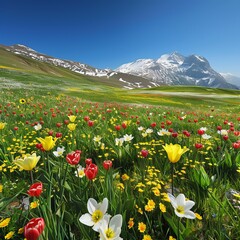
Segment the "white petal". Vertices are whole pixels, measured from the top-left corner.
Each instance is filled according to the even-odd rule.
[[[99,232],[99,230],[102,224],[103,220],[104,219],[100,220],[96,223],[94,225],[92,228],[94,231]]]
[[[171,204],[172,205],[174,209],[178,207],[177,206],[176,199],[175,198],[172,194],[168,193],[168,196],[170,200]]]
[[[87,203],[87,208],[89,213],[92,214],[93,214],[94,211],[98,208],[98,204],[96,200],[92,198],[89,198],[88,202]]]
[[[185,216],[185,215],[180,213],[175,209],[174,211],[177,216],[181,218]]]
[[[187,211],[191,209],[195,204],[195,202],[190,200],[189,200],[185,202],[185,208],[184,206],[185,210],[186,211]]]
[[[177,206],[185,206],[185,195],[184,194],[180,194],[176,197],[175,201],[176,199]]]
[[[100,207],[100,209],[104,215],[107,211],[108,205],[108,199],[106,198],[104,198],[102,203]]]
[[[196,217],[194,213],[195,212],[190,211],[186,211],[184,214],[184,217],[190,219],[195,219]]]
[[[92,218],[90,214],[88,213],[84,214],[79,218],[79,220],[80,222],[88,226],[93,226],[94,225],[94,221],[93,223]]]
[[[120,214],[116,214],[118,215],[113,216],[111,220],[110,219],[109,227],[114,230],[115,233],[118,227],[119,228],[121,229],[122,225],[122,215]]]

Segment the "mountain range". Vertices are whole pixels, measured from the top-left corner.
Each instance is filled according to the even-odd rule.
[[[19,44],[8,46],[0,45],[1,48],[12,54],[32,59],[32,60],[48,64],[55,67],[67,69],[75,73],[87,76],[96,77],[117,86],[120,86],[127,89],[140,88],[149,88],[164,85],[190,85],[203,86],[217,88],[224,88],[239,89],[240,85],[237,79],[229,80],[229,76],[217,72],[212,69],[208,61],[204,57],[196,55],[191,55],[186,57],[176,52],[169,54],[162,55],[159,59],[140,59],[133,62],[124,64],[114,70],[108,69],[101,69],[95,68],[86,64],[72,61],[55,58],[38,52],[26,46]]]

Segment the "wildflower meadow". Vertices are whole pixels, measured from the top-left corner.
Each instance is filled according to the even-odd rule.
[[[15,91],[5,89],[1,92],[0,107],[0,239],[55,240],[93,240],[98,239],[111,240],[192,240],[196,239],[205,240],[240,240],[240,111],[239,104],[223,108],[215,106],[199,105],[190,107],[186,104],[181,107],[157,104],[153,105],[85,101],[81,97],[52,93],[41,94],[33,91]]]

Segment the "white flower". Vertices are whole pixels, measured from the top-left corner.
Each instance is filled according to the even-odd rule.
[[[62,156],[65,150],[65,147],[60,148],[62,147],[57,147],[57,150],[55,151],[53,151],[53,153],[55,157],[59,157]]]
[[[122,146],[124,141],[124,138],[115,138],[115,145],[118,146]]]
[[[122,222],[122,215],[120,214],[118,214],[116,215],[110,219],[110,217],[111,216],[104,216],[104,220],[101,225],[99,230],[100,236],[100,240],[121,240],[123,239],[119,236],[121,232]],[[110,220],[110,222],[108,221]]]
[[[34,128],[37,132],[38,131],[42,129],[42,126],[39,122],[38,124],[34,126]]]
[[[203,139],[207,140],[211,138],[211,136],[206,134],[203,134],[202,137]]]
[[[224,135],[228,135],[228,131],[224,129],[217,131],[217,133],[223,136]]]
[[[143,131],[144,129],[145,128],[141,126],[139,127],[138,128],[139,131]]]
[[[102,137],[98,135],[99,136],[95,136],[93,139],[93,141],[98,142],[100,142],[102,138]]]
[[[75,176],[78,177],[83,178],[85,175],[84,171],[85,167],[84,169],[81,165],[78,165],[77,170],[75,172]]]
[[[189,210],[195,205],[195,202],[190,200],[185,201],[185,196],[184,194],[180,194],[175,198],[172,194],[168,193],[168,197],[170,198],[171,205],[173,206],[175,214],[179,217],[181,218],[183,217],[191,219],[195,219],[196,218],[195,213]]]
[[[207,130],[207,128],[205,127],[201,127],[200,130],[203,130],[205,133]]]
[[[162,129],[156,133],[160,136],[166,135],[170,135],[171,134],[168,130],[164,129]]]
[[[132,134],[128,135],[129,134],[125,134],[123,137],[125,142],[126,140],[126,142],[129,141],[130,142],[134,137],[133,138]]]
[[[90,197],[87,203],[87,208],[89,213],[83,214],[79,219],[80,222],[88,226],[92,226],[92,228],[93,230],[98,232],[102,222],[105,215],[109,215],[106,213],[108,206],[108,199],[106,198],[104,198],[102,203],[97,203],[97,201],[95,199],[91,198]]]
[[[154,131],[150,128],[148,128],[147,130],[146,128],[146,133],[149,134],[150,134]]]

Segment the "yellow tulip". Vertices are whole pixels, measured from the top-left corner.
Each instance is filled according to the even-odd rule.
[[[31,154],[33,155],[28,154],[22,159],[16,159],[14,162],[16,165],[25,170],[31,171],[34,167],[36,167],[37,164],[40,158],[40,156],[36,156],[36,153]]]
[[[57,138],[54,138],[53,140],[52,136],[48,136],[43,139],[44,138],[37,138],[38,142],[39,140],[40,142],[41,143],[43,148],[45,151],[49,151],[54,148],[55,144],[57,140]]]
[[[1,122],[0,123],[0,130],[4,129],[4,128],[6,124],[7,123]]]
[[[68,127],[70,131],[74,131],[77,125],[78,124],[71,123],[66,126]]]
[[[170,145],[167,144],[164,146],[163,147],[167,153],[169,161],[172,163],[174,163],[178,162],[183,154],[189,150],[188,148],[184,146],[183,148],[178,144],[174,144],[174,146],[171,142]]]
[[[72,115],[68,116],[68,117],[70,121],[70,122],[74,122],[76,120],[76,116],[75,115]]]

